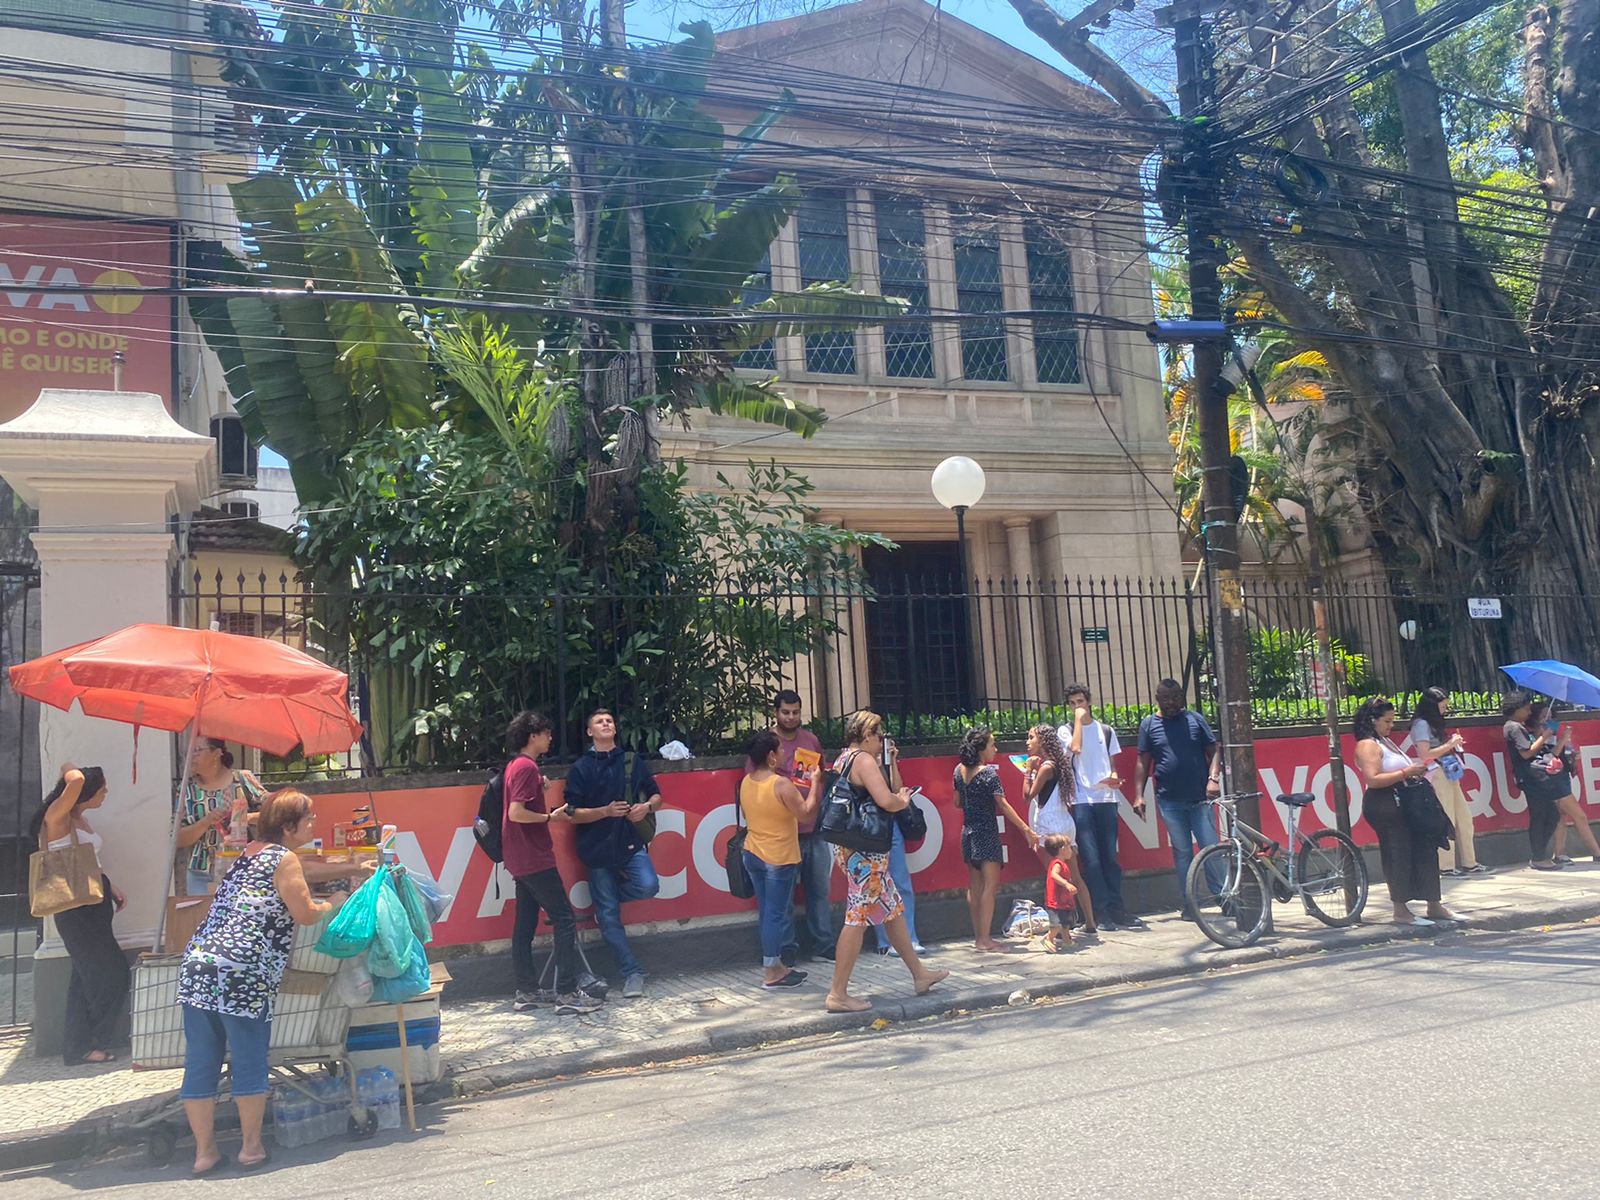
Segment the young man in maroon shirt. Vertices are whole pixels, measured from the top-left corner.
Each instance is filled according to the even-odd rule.
[[[791,965],[801,957],[833,959],[835,941],[831,928],[829,897],[833,868],[833,847],[815,831],[816,818],[800,823],[801,864],[797,875],[804,897],[802,922],[796,939],[793,929],[785,947],[784,962]],[[809,787],[811,774],[821,769],[822,747],[818,738],[802,726],[802,700],[796,691],[785,689],[777,693],[774,700],[774,731],[779,738],[781,759],[776,771],[804,790]],[[798,763],[796,755],[801,751],[807,752]]]
[[[512,719],[507,729],[507,748],[514,756],[505,768],[503,785],[504,817],[502,836],[503,865],[515,882],[516,901],[511,953],[516,985],[514,1009],[522,1012],[552,1002],[558,1014],[579,1014],[594,1011],[602,1002],[584,990],[599,983],[583,971],[577,943],[576,920],[555,861],[549,824],[571,821],[565,805],[551,811],[545,803],[545,782],[536,760],[550,749],[553,727],[549,717],[526,710]],[[541,994],[534,966],[532,945],[541,908],[545,911],[554,934],[556,966],[552,990]]]

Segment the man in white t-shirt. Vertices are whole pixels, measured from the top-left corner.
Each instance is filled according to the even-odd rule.
[[[1122,872],[1118,859],[1118,831],[1120,822],[1121,784],[1114,761],[1121,748],[1114,729],[1095,720],[1090,704],[1090,693],[1085,685],[1073,682],[1066,690],[1066,704],[1073,713],[1073,722],[1057,731],[1063,747],[1069,750],[1075,768],[1076,798],[1073,812],[1077,828],[1076,841],[1081,869],[1102,930],[1147,928],[1140,919],[1127,912],[1122,895]],[[1135,811],[1142,807],[1142,800],[1135,799]]]

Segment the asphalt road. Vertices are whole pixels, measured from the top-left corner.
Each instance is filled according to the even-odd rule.
[[[94,1193],[110,1196],[223,1192],[232,1200],[283,1200],[370,1195],[418,1200],[601,1196],[650,1197],[1152,1197],[1161,1200],[1255,1197],[1544,1198],[1600,1196],[1595,1112],[1600,1086],[1595,1048],[1600,927],[1537,934],[1463,937],[1346,955],[767,1050],[678,1068],[561,1083],[457,1106],[433,1115],[429,1128],[356,1146],[336,1141],[278,1153],[267,1173],[187,1181],[185,1162],[157,1172],[135,1158],[0,1180],[0,1195],[40,1200]]]

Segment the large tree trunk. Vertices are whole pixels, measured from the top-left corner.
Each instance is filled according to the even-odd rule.
[[[1524,616],[1506,629],[1508,653],[1594,657],[1588,633],[1600,623],[1600,402],[1600,220],[1600,0],[1532,7],[1524,33],[1527,108],[1521,136],[1537,162],[1550,223],[1530,317],[1524,322],[1461,223],[1439,95],[1424,43],[1415,36],[1416,0],[1370,0],[1388,38],[1411,47],[1392,69],[1406,158],[1403,174],[1386,171],[1368,146],[1354,107],[1343,94],[1345,45],[1331,36],[1348,10],[1248,5],[1224,10],[1219,19],[1242,36],[1220,41],[1241,46],[1234,104],[1225,94],[1214,134],[1248,157],[1282,150],[1323,170],[1329,194],[1299,206],[1300,237],[1284,237],[1240,205],[1228,205],[1221,222],[1268,300],[1301,341],[1323,352],[1348,390],[1361,437],[1352,463],[1361,498],[1389,568],[1421,590],[1486,594],[1546,588],[1572,593],[1571,603]],[[1033,30],[1141,122],[1171,121],[1170,111],[1087,36],[1088,20],[1060,18],[1038,0],[1009,0]]]

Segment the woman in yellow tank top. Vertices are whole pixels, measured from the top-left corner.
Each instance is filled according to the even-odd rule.
[[[816,816],[823,772],[815,771],[810,791],[803,796],[792,782],[775,771],[781,756],[779,737],[772,730],[763,730],[753,736],[747,752],[755,768],[740,784],[739,802],[747,828],[743,861],[753,885],[758,906],[763,959],[763,987],[770,990],[794,988],[804,982],[807,973],[785,967],[780,956],[792,916],[796,872],[801,859],[798,832],[800,820]]]

